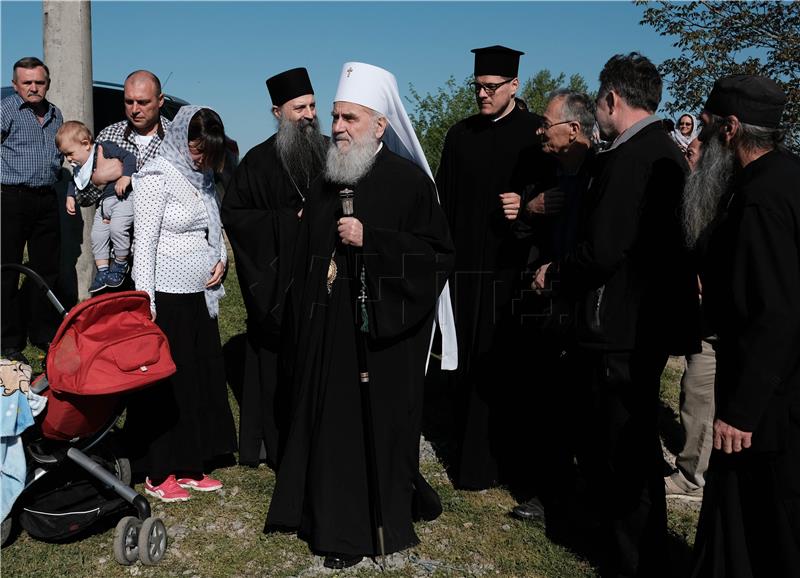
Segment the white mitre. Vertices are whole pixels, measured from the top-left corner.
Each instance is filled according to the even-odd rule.
[[[348,102],[361,105],[373,110],[386,117],[388,125],[382,138],[383,143],[393,152],[417,164],[433,181],[433,175],[413,127],[402,102],[394,75],[384,69],[368,64],[356,62],[347,62],[343,66],[334,102]],[[458,357],[455,324],[448,282],[438,298],[436,319],[442,334],[442,353],[441,368],[445,370],[456,370],[458,362]],[[433,332],[429,352],[433,341]]]
[[[385,145],[393,152],[417,164],[433,179],[433,175],[402,102],[394,75],[386,70],[372,65],[356,62],[349,62],[344,64],[334,100],[358,104],[374,110],[387,118],[389,125],[382,139]]]

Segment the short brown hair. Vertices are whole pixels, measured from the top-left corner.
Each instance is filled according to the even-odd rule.
[[[33,69],[39,67],[43,67],[45,71],[46,80],[49,85],[50,79],[49,69],[38,57],[23,57],[16,62],[13,67],[13,77],[16,81],[16,68]]]
[[[80,143],[84,140],[88,140],[91,144],[94,140],[91,132],[85,124],[79,121],[71,120],[63,123],[56,133],[55,138],[56,145],[60,150],[62,143],[70,139]]]

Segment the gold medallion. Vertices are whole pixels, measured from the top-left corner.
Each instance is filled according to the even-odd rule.
[[[338,269],[334,257],[332,256],[329,264],[326,283],[328,295],[332,292],[332,287],[337,275]]]

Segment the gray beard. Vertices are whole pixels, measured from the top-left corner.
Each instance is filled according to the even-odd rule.
[[[734,171],[735,159],[733,151],[725,147],[720,138],[715,134],[701,146],[701,156],[694,171],[688,178],[685,186],[683,198],[682,221],[685,240],[688,247],[693,248],[696,244],[699,237],[716,216],[720,200],[727,189]]]
[[[373,138],[368,137],[360,141],[353,141],[347,151],[340,150],[333,138],[328,149],[325,172],[326,179],[330,182],[345,185],[354,185],[370,170],[374,163],[376,157],[375,153],[379,142]]]
[[[307,188],[312,180],[323,171],[324,164],[326,141],[320,130],[316,116],[313,121],[307,121],[303,119],[297,122],[281,119],[276,137],[276,149],[282,165],[292,178],[298,187]]]

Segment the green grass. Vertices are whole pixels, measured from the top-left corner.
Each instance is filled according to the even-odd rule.
[[[215,470],[214,475],[224,481],[225,487],[219,493],[195,494],[189,502],[174,504],[151,503],[155,514],[162,517],[168,529],[169,544],[165,559],[157,567],[122,567],[115,562],[112,551],[113,527],[64,545],[34,541],[23,532],[2,551],[1,568],[3,576],[20,578],[28,576],[47,577],[210,576],[253,576],[276,577],[330,575],[406,577],[482,576],[579,578],[596,576],[596,570],[583,558],[549,541],[540,526],[516,521],[507,515],[516,502],[507,491],[499,488],[482,492],[455,491],[439,461],[429,460],[422,463],[423,473],[441,497],[445,511],[437,521],[418,524],[416,528],[421,544],[400,556],[395,556],[389,569],[382,575],[374,565],[363,564],[348,572],[332,573],[321,568],[304,543],[290,534],[263,535],[262,530],[275,480],[274,473],[264,466],[254,469],[236,466]],[[224,299],[220,319],[220,329],[223,343],[244,331],[245,313],[235,273],[232,267],[225,286],[229,295]],[[693,540],[696,512],[673,508],[670,514],[670,529],[677,545],[676,558],[685,557],[686,543]],[[664,376],[665,405],[675,404],[678,372],[670,369]],[[230,395],[234,415],[238,419],[238,406]],[[37,359],[36,350],[29,349],[30,358]]]

